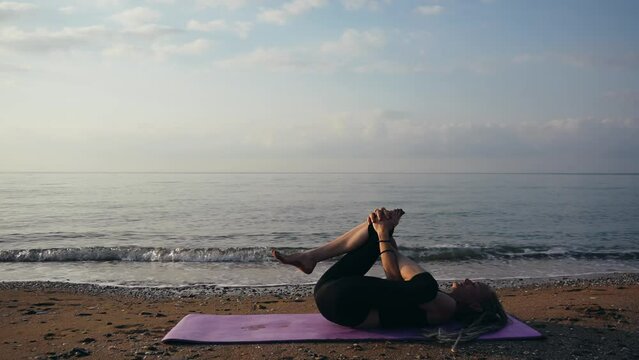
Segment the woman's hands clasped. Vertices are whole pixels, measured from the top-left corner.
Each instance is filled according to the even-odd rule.
[[[385,235],[389,235],[392,231],[398,224],[401,217],[406,213],[401,209],[388,210],[384,208],[377,208],[368,216],[367,220],[368,224],[372,224],[374,229],[380,236]]]

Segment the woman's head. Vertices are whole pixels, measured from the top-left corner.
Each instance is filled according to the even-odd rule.
[[[457,305],[456,314],[456,319],[466,322],[468,322],[463,320],[470,320],[487,310],[494,307],[494,303],[499,302],[495,293],[488,285],[478,282],[474,282],[468,279],[467,279],[462,282],[453,282],[452,291],[448,294],[455,299]]]
[[[455,333],[438,334],[433,336],[440,341],[455,341],[455,345],[460,341],[466,341],[474,339],[485,333],[495,331],[504,327],[508,323],[508,318],[494,290],[484,283],[476,282],[466,279],[464,282],[453,282],[452,290],[449,294],[456,302],[456,306],[455,319],[465,325],[459,332]]]

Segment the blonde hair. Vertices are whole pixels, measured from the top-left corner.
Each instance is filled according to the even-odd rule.
[[[457,345],[460,341],[471,341],[486,333],[497,331],[507,325],[509,321],[506,313],[496,294],[493,291],[488,298],[480,302],[482,311],[458,320],[463,323],[463,327],[457,331],[449,332],[443,331],[439,327],[437,331],[425,332],[424,335],[428,338],[435,340],[441,343],[455,342],[450,350],[454,352]]]

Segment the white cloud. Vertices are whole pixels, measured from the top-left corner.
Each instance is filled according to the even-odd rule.
[[[196,20],[190,20],[187,24],[187,29],[189,30],[207,32],[219,31],[226,30],[228,26],[225,20],[214,20],[207,22],[200,22]]]
[[[94,3],[96,6],[101,8],[116,7],[123,5],[127,0],[93,0],[92,3]],[[86,3],[86,1],[82,1],[82,0],[78,2]]]
[[[137,26],[123,29],[122,32],[125,35],[132,35],[149,38],[155,38],[163,36],[178,33],[182,30],[167,26],[155,24],[144,24]]]
[[[391,61],[382,60],[378,61],[374,61],[366,63],[359,65],[355,65],[352,70],[357,73],[363,74],[372,73],[397,74],[402,74],[417,73],[424,72],[424,69],[419,65],[410,65],[393,62]]]
[[[102,42],[109,33],[103,26],[90,26],[86,27],[66,27],[58,31],[43,29],[39,29],[32,31],[24,31],[15,27],[9,27],[0,29],[0,47],[5,47],[16,50],[31,51],[43,51],[68,50],[79,47],[88,47],[95,46]]]
[[[373,11],[379,10],[384,3],[388,4],[392,0],[341,0],[342,6],[346,9],[351,11],[363,9],[367,9]]]
[[[635,70],[639,68],[639,53],[635,52],[617,53],[590,53],[549,52],[536,54],[526,53],[519,54],[513,57],[511,61],[515,64],[523,64],[549,62],[566,65],[582,69],[603,68],[630,70]]]
[[[624,89],[625,90],[607,91],[603,94],[603,97],[609,99],[636,105],[639,106],[639,91],[636,90]]]
[[[224,7],[231,10],[235,10],[241,8],[247,4],[248,0],[196,0],[196,4],[201,7]]]
[[[316,8],[322,7],[326,4],[326,0],[294,0],[285,4],[281,7],[277,9],[270,9],[264,10],[258,14],[258,20],[279,25],[284,25],[290,17],[298,16],[308,12]]]
[[[33,4],[28,3],[16,2],[0,2],[0,20],[8,18],[28,12],[33,10],[37,8],[37,6]]]
[[[156,11],[149,8],[141,7],[137,7],[135,8],[129,9],[114,15],[111,18],[125,27],[134,27],[151,23],[153,23],[161,17],[160,13]]]
[[[193,31],[210,32],[214,32],[218,31],[223,32],[230,32],[241,38],[247,38],[253,26],[250,22],[235,22],[231,24],[228,23],[224,20],[214,20],[206,22],[200,22],[196,20],[190,20],[187,24],[187,29]]]
[[[415,8],[415,12],[419,13],[419,14],[428,16],[435,15],[442,13],[444,11],[444,7],[440,5],[422,5],[424,6],[419,6]]]
[[[362,55],[373,49],[383,48],[386,43],[386,38],[384,33],[379,30],[361,31],[353,29],[346,29],[337,41],[325,42],[320,48],[322,53],[338,56],[349,56],[349,57]]]
[[[155,42],[148,46],[139,44],[125,43],[118,43],[102,51],[105,56],[112,57],[122,57],[143,60],[152,59],[161,61],[173,56],[192,56],[201,54],[210,49],[212,45],[210,41],[205,39],[200,38],[193,41],[181,44],[176,44],[160,42]]]
[[[177,29],[154,24],[146,24],[138,26],[116,30],[106,28],[102,25],[82,27],[67,27],[57,30],[42,28],[31,31],[26,31],[16,27],[10,27],[0,28],[0,49],[28,52],[43,52],[85,50],[94,50],[101,51],[106,54],[136,53],[167,56],[173,54],[192,52],[203,47],[205,42],[199,41],[187,46],[180,48],[173,46],[160,46],[154,50],[148,50],[152,46],[157,46],[159,39],[164,35],[176,33]]]
[[[524,53],[516,55],[512,58],[512,62],[516,64],[520,64],[536,62],[543,61],[545,57],[535,54]]]
[[[0,73],[23,73],[29,71],[30,71],[30,67],[22,65],[17,65],[4,63],[0,63]]]
[[[58,8],[58,11],[64,14],[69,15],[73,14],[77,11],[76,7],[72,6],[66,6]]]
[[[277,127],[277,132],[268,132],[270,146],[256,141],[253,145],[257,147],[256,153],[265,156],[295,153],[313,157],[334,156],[357,157],[368,157],[378,152],[380,143],[384,144],[385,156],[396,157],[432,157],[497,159],[506,157],[525,158],[537,156],[548,158],[559,154],[577,158],[592,157],[639,157],[639,143],[635,141],[639,134],[639,118],[617,119],[569,118],[537,122],[511,123],[449,123],[435,122],[417,118],[401,111],[375,110],[335,114],[299,126]],[[254,139],[259,139],[262,131],[272,125],[264,124],[264,129],[255,129]]]
[[[252,69],[258,67],[262,67],[268,70],[275,71],[308,70],[315,67],[316,63],[311,60],[306,58],[303,53],[298,51],[275,48],[258,48],[252,52],[216,62],[216,65],[225,68],[248,68]]]
[[[211,42],[205,39],[200,38],[193,41],[184,44],[178,45],[171,44],[171,45],[156,44],[151,47],[153,51],[157,54],[161,56],[174,55],[195,55],[200,54],[207,50],[211,47]]]
[[[265,48],[261,47],[251,52],[216,62],[218,66],[226,68],[257,69],[280,72],[285,71],[322,72],[331,72],[341,70],[359,72],[387,72],[398,73],[407,71],[406,67],[379,59],[371,61],[370,59],[376,50],[383,48],[386,44],[386,34],[380,30],[365,30],[346,29],[337,40],[324,42],[315,47],[295,48],[279,48],[275,47]]]
[[[36,8],[37,7],[33,4],[20,2],[0,2],[0,11],[5,11],[22,12],[32,10]]]
[[[182,30],[169,26],[157,24],[156,21],[160,19],[161,15],[158,11],[144,7],[135,7],[137,8],[128,9],[112,16],[111,19],[122,25],[122,29],[121,33],[126,36],[131,35],[148,38],[155,38],[181,32]]]

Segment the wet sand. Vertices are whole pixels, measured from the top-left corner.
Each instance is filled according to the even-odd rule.
[[[618,274],[581,279],[549,279],[493,282],[507,310],[545,334],[545,339],[524,341],[474,342],[460,345],[455,353],[450,352],[450,345],[430,342],[316,342],[234,345],[167,345],[159,342],[167,331],[188,313],[234,314],[305,313],[317,311],[308,286],[297,286],[266,288],[219,288],[208,286],[174,289],[105,287],[90,285],[38,282],[0,283],[0,359],[60,359],[82,357],[101,359],[216,359],[454,359],[639,359],[639,274]]]

